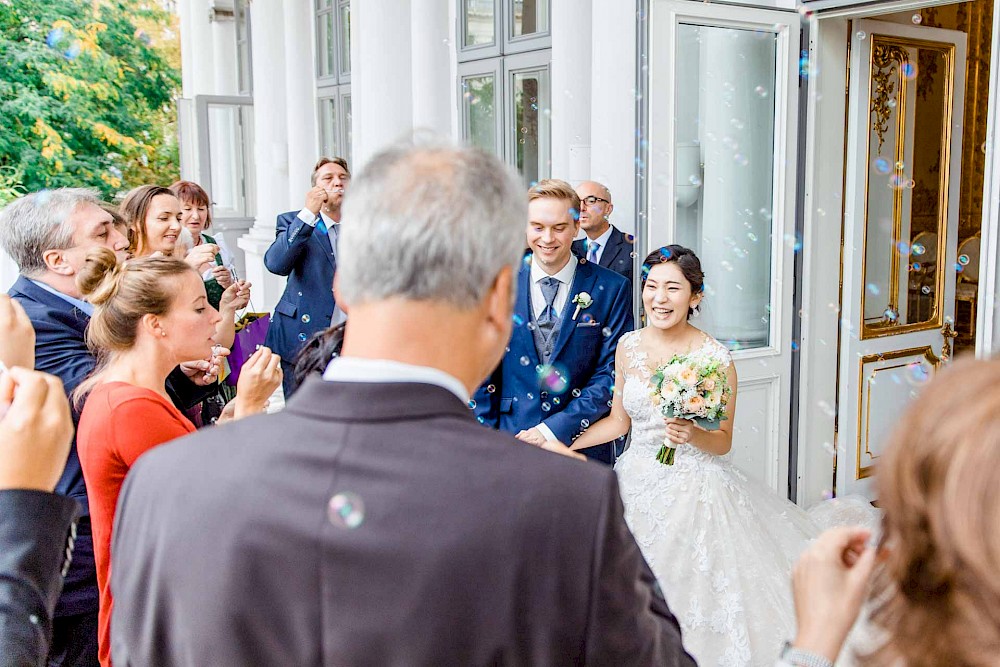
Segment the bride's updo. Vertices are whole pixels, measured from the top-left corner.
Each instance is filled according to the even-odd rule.
[[[87,253],[85,262],[76,279],[77,285],[86,300],[96,308],[87,330],[87,344],[98,357],[129,350],[135,345],[140,321],[145,314],[163,315],[169,310],[175,293],[173,278],[193,270],[185,262],[167,257],[149,257],[118,263],[114,252],[104,247],[97,247]]]
[[[675,263],[691,286],[692,295],[703,293],[704,287],[704,274],[698,257],[691,249],[678,245],[668,245],[655,250],[646,257],[641,268],[641,289],[645,287],[645,282],[652,267],[659,264],[668,263]],[[694,313],[693,309],[689,308],[688,317],[690,318]]]

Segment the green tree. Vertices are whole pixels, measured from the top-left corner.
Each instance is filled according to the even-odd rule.
[[[30,191],[47,187],[84,186],[99,188],[106,196],[143,183],[170,183],[178,176],[175,102],[180,82],[176,19],[154,0],[0,0],[0,169],[11,187],[22,186]]]

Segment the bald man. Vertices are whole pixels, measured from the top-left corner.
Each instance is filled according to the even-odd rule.
[[[587,237],[573,242],[572,250],[575,255],[614,271],[627,278],[631,286],[633,281],[633,267],[634,237],[625,235],[622,231],[610,224],[608,219],[614,208],[610,192],[607,187],[600,183],[592,181],[585,181],[576,186],[576,191],[581,200],[580,225]]]

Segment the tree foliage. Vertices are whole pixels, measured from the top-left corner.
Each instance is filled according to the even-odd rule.
[[[155,0],[0,0],[0,170],[7,181],[31,191],[47,187],[76,186],[96,187],[107,195],[144,183],[170,183],[178,174],[175,97],[179,94],[180,79],[176,19]]]

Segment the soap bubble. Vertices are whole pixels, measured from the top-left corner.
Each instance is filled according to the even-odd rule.
[[[351,492],[340,492],[332,497],[328,504],[328,518],[333,525],[348,529],[355,529],[361,526],[365,517],[365,508],[361,497]]]

